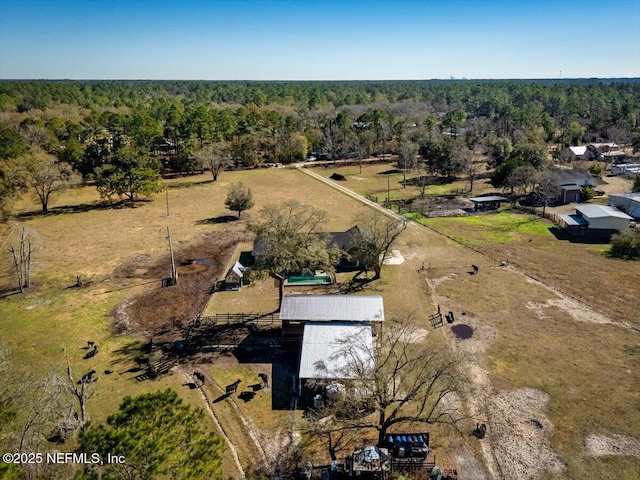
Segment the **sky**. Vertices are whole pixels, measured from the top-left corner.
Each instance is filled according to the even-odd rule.
[[[640,0],[340,0],[228,0],[0,0],[0,79],[139,79],[250,80],[373,80],[465,78],[474,79],[527,78],[640,77]]]

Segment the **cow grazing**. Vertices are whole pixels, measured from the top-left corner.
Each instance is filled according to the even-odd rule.
[[[150,359],[146,357],[138,357],[134,359],[139,368],[143,368],[141,367],[146,366],[148,367],[150,363]]]
[[[78,384],[85,383],[90,383],[95,380],[94,379],[93,377],[96,372],[96,371],[92,369],[84,375],[78,383]]]
[[[267,374],[263,373],[259,373],[258,376],[260,378],[262,386],[262,388],[266,388],[269,386]]]
[[[93,349],[86,354],[85,354],[83,358],[86,359],[88,359],[93,357],[98,354],[98,349],[97,345],[93,344]]]
[[[241,382],[240,378],[233,383],[225,387],[226,393],[228,395],[229,395],[236,392],[237,389],[239,384],[241,383]]]
[[[479,270],[479,267],[476,265],[472,265],[473,270],[474,274],[477,274]]]
[[[483,423],[479,424],[477,423],[475,428],[472,433],[472,435],[479,439],[483,439],[485,437],[487,428],[485,424]]]
[[[141,353],[148,354],[149,354],[152,352],[153,346],[153,341],[151,338],[146,344],[142,345],[140,349]]]
[[[194,371],[193,374],[196,380],[196,383],[199,383],[200,385],[204,385],[205,381],[205,377],[204,374],[198,371]]]

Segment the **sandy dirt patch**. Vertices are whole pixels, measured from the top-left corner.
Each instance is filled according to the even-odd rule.
[[[640,458],[640,439],[624,435],[615,434],[610,436],[597,434],[593,434],[586,438],[585,447],[589,455],[598,456],[614,455],[621,456],[632,456],[636,458]]]
[[[383,264],[386,265],[401,265],[405,260],[403,256],[400,252],[399,250],[392,250],[390,254],[384,259]]]
[[[492,444],[495,464],[501,478],[524,480],[536,478],[544,471],[559,472],[565,468],[558,455],[550,446],[550,437],[553,431],[553,426],[545,413],[550,397],[543,392],[530,388],[524,388],[513,391],[500,392],[487,401],[491,418],[488,424],[488,439]]]

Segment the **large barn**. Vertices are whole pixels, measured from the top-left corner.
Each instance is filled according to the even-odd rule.
[[[592,234],[600,236],[607,236],[624,229],[629,228],[632,217],[610,206],[590,204],[578,206],[575,214],[570,214],[558,215],[564,224],[565,229],[570,233],[576,235]]]
[[[365,367],[369,363],[373,366],[374,356],[373,351],[374,327],[384,321],[384,310],[382,297],[378,295],[291,295],[283,298],[280,314],[283,332],[283,342],[291,344],[297,343],[301,345],[299,376],[299,391],[309,381],[327,384],[334,380],[346,380],[358,378],[358,373],[352,369],[349,359],[357,358]]]

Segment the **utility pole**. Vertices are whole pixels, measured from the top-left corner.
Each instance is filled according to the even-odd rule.
[[[170,216],[169,205],[168,187],[168,186],[165,182],[166,203],[167,215],[168,218]]]
[[[390,200],[390,175],[388,172],[387,177],[387,204],[389,204]]]
[[[176,285],[177,283],[177,271],[175,261],[174,254],[171,237],[170,234],[169,228],[167,225],[167,239],[169,243],[170,256],[171,260],[171,285]]]

